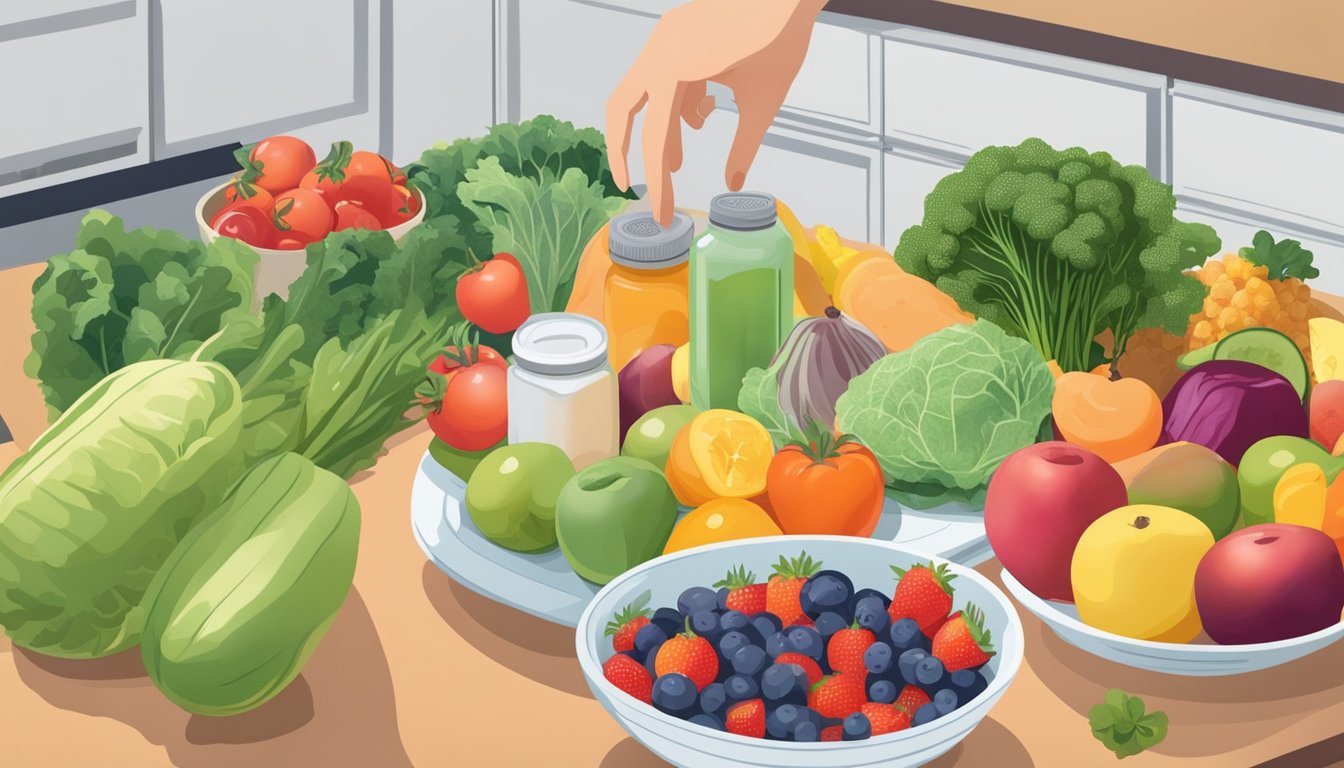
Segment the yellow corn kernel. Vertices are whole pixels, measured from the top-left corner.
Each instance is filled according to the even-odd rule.
[[[1251,298],[1250,294],[1243,290],[1236,293],[1233,297],[1231,303],[1232,307],[1243,311],[1249,308],[1251,304]]]
[[[1236,292],[1235,286],[1231,283],[1227,281],[1218,281],[1211,286],[1209,292],[1208,297],[1216,301],[1224,303],[1231,300]]]

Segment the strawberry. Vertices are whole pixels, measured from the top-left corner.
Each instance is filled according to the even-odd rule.
[[[864,654],[875,641],[875,636],[870,630],[862,628],[856,623],[850,627],[834,632],[827,645],[827,661],[834,671],[866,676],[867,670],[864,663]]]
[[[615,614],[612,621],[608,622],[605,630],[605,634],[612,637],[613,649],[618,652],[633,650],[635,636],[640,628],[650,623],[649,614],[647,607],[650,597],[650,593],[646,592],[637,599]]]
[[[604,677],[620,690],[647,704],[652,704],[651,695],[653,681],[648,671],[644,666],[626,654],[618,653],[607,661],[603,667]]]
[[[894,705],[870,702],[863,705],[860,711],[867,717],[871,725],[872,736],[896,732],[909,728],[911,724],[912,714]]]
[[[814,685],[822,679],[823,673],[817,662],[806,655],[794,652],[785,652],[775,657],[774,662],[778,664],[795,664],[803,668],[807,675],[809,686]]]
[[[725,578],[714,584],[715,588],[728,588],[729,592],[726,599],[726,609],[739,611],[750,617],[766,611],[767,599],[767,585],[755,583],[755,574],[748,571],[740,565],[729,571]]]
[[[777,616],[785,627],[795,624],[802,624],[805,619],[810,626],[810,620],[803,612],[800,601],[800,595],[806,580],[820,569],[822,563],[814,562],[804,551],[797,558],[787,559],[781,555],[779,563],[773,566],[774,573],[767,582],[766,609]]]
[[[864,676],[844,673],[838,673],[824,677],[811,688],[808,697],[808,706],[816,711],[824,717],[835,718],[843,718],[859,710],[867,701]]]
[[[822,729],[819,740],[824,742],[831,741],[843,741],[843,726],[837,725],[827,727]]]
[[[969,602],[964,610],[952,616],[937,633],[932,642],[931,654],[943,662],[945,669],[950,673],[965,669],[978,667],[987,662],[994,653],[990,632],[984,628],[984,617],[982,611]]]
[[[892,566],[898,580],[888,612],[893,623],[904,618],[912,618],[928,636],[930,627],[947,617],[952,608],[953,589],[949,584],[956,575],[948,574],[946,564],[935,565],[931,562],[927,565],[916,565],[907,570]]]
[[[758,738],[763,738],[765,734],[765,707],[762,699],[752,699],[735,704],[728,708],[725,719],[725,730],[730,733]]]
[[[895,706],[901,709],[911,717],[923,705],[931,703],[931,698],[924,690],[914,685],[906,685],[903,689],[894,703]]]
[[[718,655],[708,640],[695,634],[690,627],[690,620],[686,619],[686,631],[669,639],[659,647],[655,660],[655,671],[657,676],[673,673],[679,673],[691,679],[697,690],[701,690],[717,678],[719,671]]]

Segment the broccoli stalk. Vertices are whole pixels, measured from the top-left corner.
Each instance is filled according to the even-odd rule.
[[[945,177],[926,198],[923,222],[904,232],[894,254],[903,270],[931,281],[955,299],[963,309],[995,323],[1030,342],[1046,360],[1054,359],[1063,371],[1089,370],[1100,363],[1094,340],[1107,329],[1114,335],[1109,359],[1118,360],[1135,331],[1156,325],[1183,334],[1190,315],[1199,309],[1207,288],[1183,271],[1200,265],[1222,245],[1208,226],[1180,222],[1173,217],[1176,202],[1169,186],[1153,180],[1141,166],[1122,166],[1105,153],[1090,153],[1077,147],[1058,152],[1039,139],[1029,139],[1016,147],[990,147],[976,153],[962,170]]]

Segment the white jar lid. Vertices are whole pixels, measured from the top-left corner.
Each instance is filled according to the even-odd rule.
[[[602,366],[607,360],[607,334],[602,324],[587,316],[571,313],[545,313],[532,316],[519,327],[513,336],[512,347],[516,363],[525,370],[539,374],[556,375],[572,375],[586,372]]]

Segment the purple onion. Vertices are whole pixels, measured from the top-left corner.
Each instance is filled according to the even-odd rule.
[[[1309,429],[1306,411],[1294,386],[1282,375],[1254,363],[1232,360],[1214,360],[1197,366],[1184,374],[1163,400],[1164,427],[1162,443],[1186,441],[1202,445],[1213,450],[1233,466],[1237,466],[1246,450],[1253,444],[1266,437],[1281,435],[1308,437]]]

